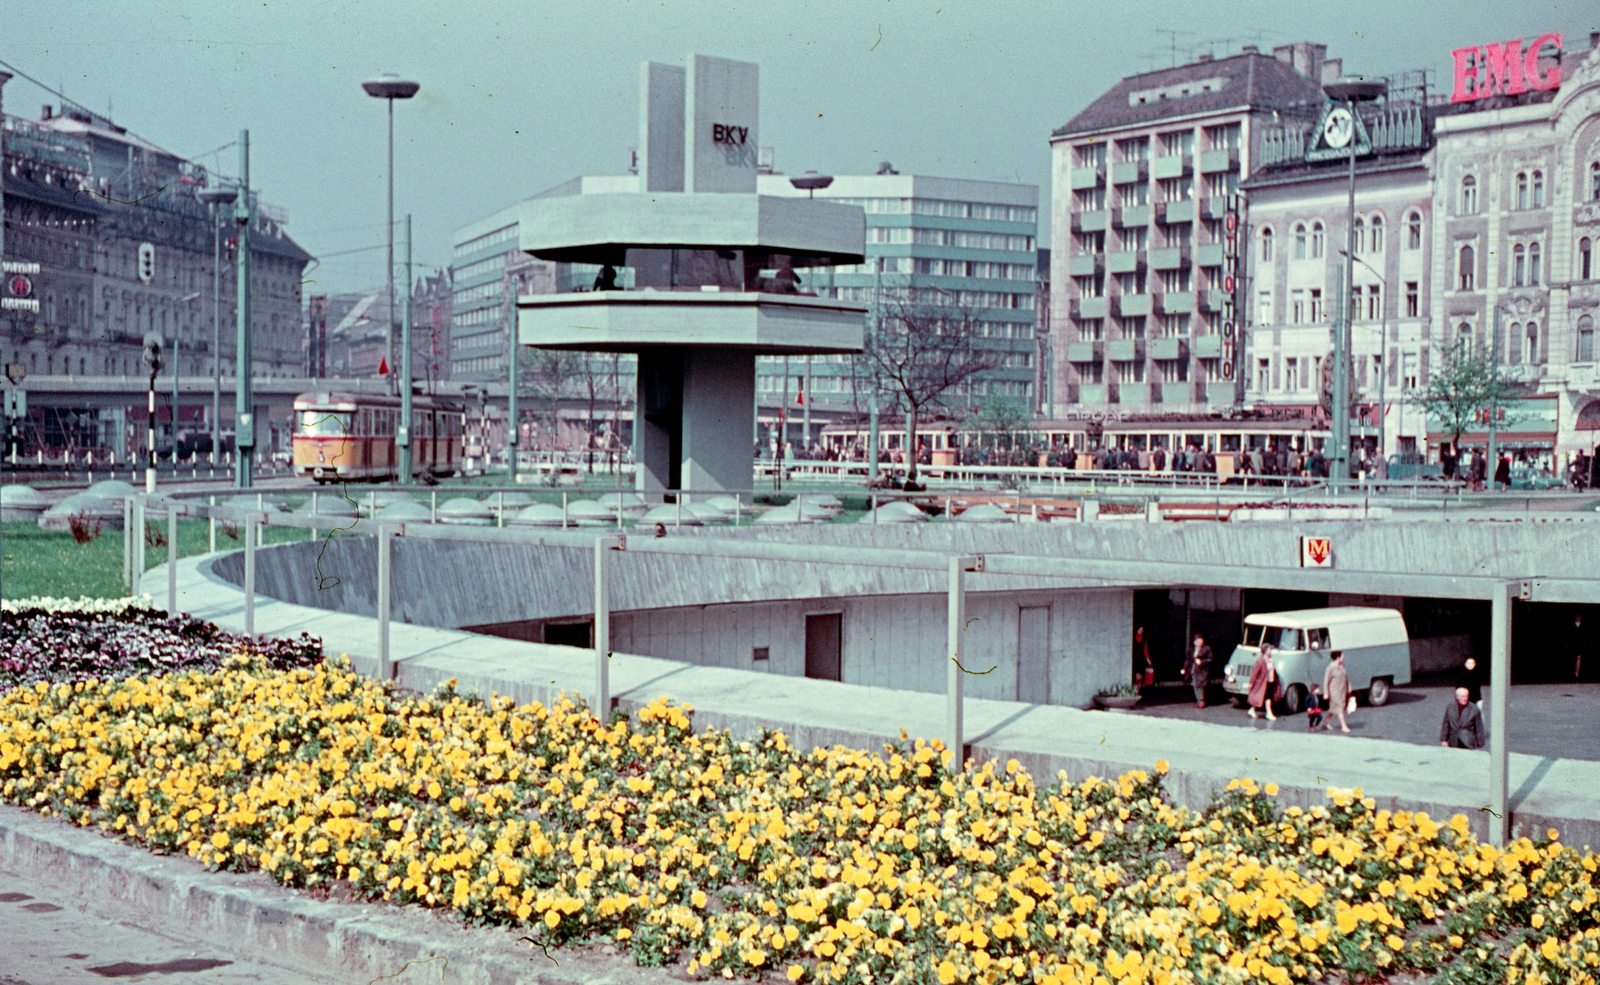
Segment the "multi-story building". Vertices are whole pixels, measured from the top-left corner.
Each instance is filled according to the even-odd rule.
[[[1345,251],[1349,236],[1349,158],[1323,153],[1316,134],[1322,106],[1308,113],[1282,113],[1278,122],[1260,126],[1256,173],[1243,183],[1249,204],[1241,271],[1246,309],[1240,317],[1244,403],[1278,418],[1299,416],[1327,429],[1334,327],[1342,316],[1336,293],[1346,271]],[[1386,102],[1360,111],[1366,146],[1357,155],[1351,346],[1352,439],[1358,463],[1383,440],[1386,454],[1417,451],[1426,431],[1426,420],[1407,398],[1425,379],[1430,349],[1430,321],[1435,290],[1432,263],[1435,230],[1431,147],[1436,114],[1448,111],[1430,104],[1421,72],[1393,80]]]
[[[142,339],[151,332],[178,346],[178,368],[184,376],[209,377],[215,368],[231,374],[235,343],[233,326],[234,268],[228,243],[236,230],[230,208],[215,217],[224,243],[218,294],[213,295],[213,215],[194,195],[200,188],[229,182],[130,133],[104,117],[65,101],[59,109],[47,105],[38,121],[5,115],[0,140],[4,147],[5,262],[17,273],[7,279],[7,304],[0,311],[0,360],[23,364],[31,376],[142,376]],[[251,230],[255,373],[262,377],[294,377],[304,373],[300,277],[311,257],[285,233],[283,213],[256,200]],[[220,351],[213,351],[213,305],[221,299]]]
[[[900,174],[886,167],[877,175],[837,176],[816,198],[863,207],[867,222],[866,262],[856,266],[815,268],[807,273],[806,287],[819,295],[873,304],[878,295],[958,304],[971,310],[978,327],[976,345],[993,350],[997,366],[942,398],[947,408],[960,411],[980,404],[990,395],[1006,396],[1032,411],[1036,397],[1036,326],[1038,186]],[[821,426],[829,419],[866,413],[866,401],[855,385],[866,376],[857,356],[780,357],[767,356],[757,360],[757,403],[773,410],[787,405],[788,439],[797,446],[816,443]],[[785,175],[760,175],[757,190],[766,196],[805,196]],[[793,399],[802,388],[811,409],[812,435],[802,435],[804,415]],[[762,423],[775,424],[775,413],[762,413]]]
[[[1224,223],[1229,199],[1258,165],[1262,127],[1286,113],[1301,114],[1322,104],[1321,82],[1339,76],[1341,61],[1327,58],[1324,45],[1301,43],[1279,47],[1268,56],[1249,45],[1239,54],[1126,77],[1052,134],[1052,344],[1054,377],[1052,417],[1061,418],[1091,410],[1204,412],[1235,401],[1233,381],[1224,377],[1222,336]]]
[[[1455,112],[1436,121],[1431,272],[1438,287],[1432,299],[1433,346],[1489,346],[1503,367],[1522,382],[1531,397],[1515,414],[1523,419],[1499,443],[1552,465],[1578,451],[1591,452],[1600,424],[1600,369],[1594,332],[1600,319],[1600,271],[1595,252],[1600,243],[1600,32],[1563,51],[1559,34],[1494,45],[1500,55],[1515,48],[1524,64],[1493,72],[1490,51],[1481,48],[1458,51],[1451,98]],[[1484,428],[1464,438],[1463,444],[1482,444],[1488,435]],[[1434,445],[1450,436],[1433,434]]]
[[[413,289],[413,330],[414,372],[417,379],[429,384],[451,379],[451,335],[453,312],[453,291],[449,268],[442,268],[420,278]]]

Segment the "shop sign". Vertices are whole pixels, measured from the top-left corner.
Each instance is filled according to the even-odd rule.
[[[1469,102],[1502,95],[1514,96],[1533,91],[1552,91],[1558,89],[1562,80],[1561,53],[1562,35],[1558,32],[1539,35],[1524,51],[1522,38],[1454,50],[1454,85],[1450,103]]]

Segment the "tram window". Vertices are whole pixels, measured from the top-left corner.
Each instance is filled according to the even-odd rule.
[[[336,436],[348,434],[351,414],[322,410],[301,410],[299,421],[299,433],[308,436]]]
[[[1236,434],[1224,434],[1220,436],[1220,446],[1223,452],[1236,452],[1240,450],[1241,446],[1240,436]]]

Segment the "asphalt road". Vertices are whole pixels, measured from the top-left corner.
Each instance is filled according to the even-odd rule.
[[[332,985],[336,979],[317,977],[236,948],[186,935],[183,927],[145,926],[130,921],[128,913],[93,899],[77,899],[37,880],[0,869],[0,985],[73,985],[81,983],[172,981],[196,985]]]
[[[1600,760],[1600,683],[1524,684],[1511,687],[1509,715],[1511,721],[1510,748],[1513,752],[1544,757]],[[1447,679],[1421,679],[1411,685],[1393,688],[1389,703],[1379,709],[1362,705],[1348,719],[1352,735],[1436,746],[1444,710],[1453,699],[1453,687]],[[1249,719],[1247,712],[1223,701],[1220,688],[1204,710],[1194,707],[1192,691],[1186,687],[1159,687],[1148,691],[1140,706],[1126,713],[1194,720],[1244,728],[1305,731],[1307,715],[1280,715],[1276,722]],[[1335,721],[1334,731],[1322,733],[1332,741],[1343,737]],[[1488,714],[1487,686],[1485,690],[1485,719],[1491,730],[1495,726]]]

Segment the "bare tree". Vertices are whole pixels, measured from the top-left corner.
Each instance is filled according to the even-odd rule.
[[[868,341],[860,363],[870,386],[891,397],[904,412],[908,467],[907,482],[916,479],[917,424],[923,410],[942,405],[942,398],[982,373],[999,367],[1002,357],[998,351],[977,346],[979,318],[973,307],[959,303],[958,296],[935,289],[914,289],[883,300],[877,332]]]

